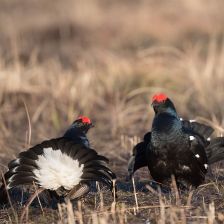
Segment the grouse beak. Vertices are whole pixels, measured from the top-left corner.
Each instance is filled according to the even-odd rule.
[[[154,100],[151,104],[151,107],[153,107],[157,105],[158,103],[155,101]]]
[[[95,127],[96,126],[91,123],[89,126],[91,128]]]
[[[158,111],[159,103],[155,101],[153,101],[151,105],[155,113],[159,112]]]
[[[156,107],[162,104],[160,103],[162,102],[154,101],[153,101],[151,105],[152,107]]]

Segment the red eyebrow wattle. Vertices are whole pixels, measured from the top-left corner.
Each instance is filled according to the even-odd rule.
[[[152,102],[157,101],[158,102],[162,102],[166,100],[168,98],[165,94],[161,93],[159,94],[157,94],[153,96],[152,101]]]
[[[86,123],[91,124],[91,121],[88,117],[80,115],[78,118],[79,119],[81,119],[83,123]]]

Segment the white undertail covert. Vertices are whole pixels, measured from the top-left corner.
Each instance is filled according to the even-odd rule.
[[[61,151],[60,149],[56,150],[54,150],[50,147],[48,148],[44,148],[43,150],[43,154],[38,156],[38,160],[36,162],[39,168],[40,169],[35,169],[33,172],[37,181],[38,181],[41,187],[48,189],[55,190],[62,186],[66,189],[69,190],[71,189],[81,181],[81,177],[83,173],[84,164],[80,164],[78,160],[74,160],[66,154]]]

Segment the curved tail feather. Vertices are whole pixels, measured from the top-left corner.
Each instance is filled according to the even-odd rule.
[[[211,164],[219,161],[224,160],[224,137],[219,137],[215,138],[211,140],[209,145],[206,148],[206,152],[208,159],[208,163]]]
[[[88,181],[101,181],[112,189],[113,179],[117,178],[108,166],[108,160],[106,157],[98,155],[96,151],[80,144],[74,144],[74,142],[64,138],[59,138],[46,141],[19,154],[18,158],[9,163],[8,167],[9,169],[5,176],[7,189],[20,185],[31,185],[34,183],[40,187],[44,187],[42,180],[46,180],[43,174],[49,173],[47,172],[43,173],[41,169],[46,169],[50,173],[49,175],[55,182],[58,181],[59,186],[61,182],[65,183],[66,178],[72,178],[78,168],[79,171],[76,183],[72,179],[73,188],[76,184]],[[52,188],[45,187],[46,189],[55,190],[52,186]],[[63,177],[54,177],[54,175],[60,175]],[[72,166],[74,163],[79,164],[74,167]],[[61,169],[63,170],[66,172],[62,172]],[[68,185],[67,188],[71,188]],[[51,156],[55,156],[55,158]]]
[[[135,172],[135,171],[145,166],[147,166],[146,153],[147,143],[145,142],[140,142],[134,147],[132,156],[131,157],[129,160],[128,165],[128,170],[130,179]]]

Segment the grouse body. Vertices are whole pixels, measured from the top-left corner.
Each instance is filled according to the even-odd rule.
[[[166,185],[170,183],[172,174],[175,178],[178,186],[186,188],[193,186],[197,187],[204,181],[208,168],[208,164],[224,159],[224,138],[216,138],[211,140],[210,137],[214,130],[209,126],[193,121],[183,120],[179,117],[171,100],[165,94],[158,94],[153,97],[152,104],[155,114],[155,116],[153,120],[151,132],[149,132],[145,135],[144,140],[136,145],[133,150],[133,154],[129,162],[128,169],[130,175],[133,175],[136,170],[147,165],[153,179],[158,182]]]

